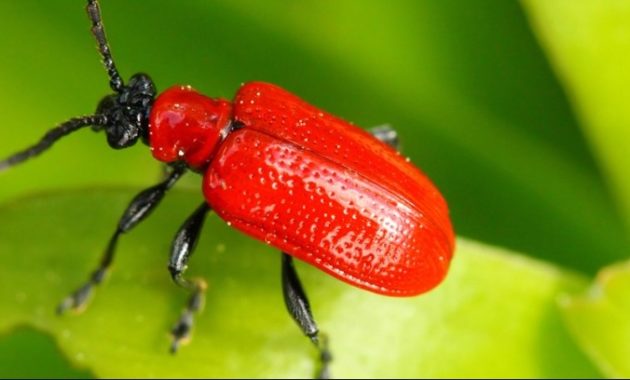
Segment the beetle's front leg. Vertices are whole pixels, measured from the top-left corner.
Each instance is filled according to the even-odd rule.
[[[161,183],[153,186],[142,191],[134,197],[121,217],[115,230],[104,252],[98,267],[92,273],[86,282],[62,301],[57,309],[57,313],[61,314],[70,309],[74,309],[78,310],[84,307],[94,287],[102,282],[113,261],[118,241],[121,235],[129,231],[147,217],[156,208],[163,198],[165,194],[176,182],[183,174],[187,170],[182,166],[176,166]]]

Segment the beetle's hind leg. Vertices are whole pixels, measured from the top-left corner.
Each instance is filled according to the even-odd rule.
[[[191,331],[193,326],[194,315],[202,309],[205,298],[205,292],[207,288],[206,282],[202,279],[188,279],[183,276],[185,270],[188,262],[197,244],[206,215],[210,211],[210,207],[204,202],[195,211],[183,224],[177,233],[173,242],[168,268],[175,283],[187,290],[191,293],[189,300],[180,318],[171,331],[173,337],[173,341],[170,349],[172,353],[176,352],[181,344],[190,338]]]
[[[134,197],[121,217],[115,230],[105,250],[98,267],[94,270],[88,280],[81,286],[62,301],[57,308],[57,313],[61,314],[70,309],[80,310],[84,308],[94,287],[102,282],[114,259],[117,243],[121,235],[129,231],[147,217],[158,205],[163,198],[168,189],[172,187],[185,171],[185,167],[174,167],[172,171],[168,174],[162,182],[142,191]]]
[[[329,364],[332,360],[332,356],[328,347],[328,340],[326,336],[320,333],[311,311],[308,299],[304,291],[294,266],[292,257],[284,252],[282,254],[282,286],[285,304],[290,314],[302,331],[315,345],[319,352],[320,362],[320,367],[317,378],[320,379],[330,379],[330,374]]]
[[[397,150],[400,150],[400,142],[398,137],[398,133],[388,124],[384,124],[382,125],[376,126],[368,130],[374,137],[392,147]]]

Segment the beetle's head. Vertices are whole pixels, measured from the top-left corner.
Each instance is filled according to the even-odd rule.
[[[86,9],[92,25],[91,30],[96,40],[99,51],[110,80],[110,86],[114,93],[103,98],[99,104],[95,114],[91,115],[73,118],[48,131],[39,142],[5,159],[0,162],[0,172],[40,154],[48,149],[59,139],[77,130],[90,126],[96,131],[104,130],[109,144],[112,148],[120,149],[132,146],[142,137],[146,143],[148,139],[148,126],[150,110],[156,96],[156,89],[150,77],[144,74],[134,74],[126,85],[122,79],[115,65],[105,33],[101,18],[101,14],[97,0],[89,0]]]
[[[156,96],[156,89],[150,77],[145,74],[139,73],[132,76],[127,85],[122,86],[121,91],[105,96],[97,106],[96,115],[103,115],[103,124],[92,125],[95,131],[104,130],[109,144],[113,149],[120,149],[133,146],[140,137],[147,143],[148,133],[148,125],[150,110]]]

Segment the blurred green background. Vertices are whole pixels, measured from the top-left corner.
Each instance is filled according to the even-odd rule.
[[[607,264],[626,258],[629,253],[630,187],[626,185],[628,130],[625,65],[630,33],[628,6],[611,0],[595,6],[586,2],[485,0],[469,2],[451,0],[233,1],[142,1],[104,0],[101,8],[117,66],[125,78],[138,71],[149,73],[161,90],[175,84],[189,84],[209,95],[231,98],[241,83],[251,80],[269,81],[288,89],[313,104],[364,127],[388,123],[398,129],[404,153],[434,180],[448,201],[457,235],[527,254],[564,270],[590,277]],[[0,99],[3,111],[3,125],[0,129],[0,156],[5,156],[37,140],[49,128],[68,117],[92,113],[99,99],[108,93],[107,80],[96,51],[82,1],[40,1],[0,2]],[[108,148],[103,136],[84,131],[62,141],[43,158],[1,175],[0,202],[17,208],[25,197],[82,189],[139,189],[155,182],[161,170],[142,146],[116,153]],[[52,372],[60,376],[82,375],[63,363],[63,357],[45,353],[51,342],[27,328],[0,340],[0,353],[36,347]],[[6,376],[38,376],[12,359],[5,362]],[[0,255],[7,264],[15,253],[5,248]],[[196,189],[199,182],[191,178],[181,189]],[[86,269],[95,260],[86,253]],[[89,209],[81,217],[90,218]]]

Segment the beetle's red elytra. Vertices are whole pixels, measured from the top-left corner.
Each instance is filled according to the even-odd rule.
[[[232,226],[289,254],[313,265],[346,282],[378,293],[395,296],[412,296],[431,289],[445,277],[453,251],[454,239],[445,201],[431,181],[393,149],[358,127],[308,104],[296,96],[272,84],[251,81],[241,86],[232,104],[225,100],[208,98],[187,86],[172,87],[157,97],[151,112],[149,127],[150,145],[155,158],[168,163],[181,160],[204,174],[203,190],[207,201],[214,211]]]
[[[191,293],[184,311],[172,329],[171,351],[175,352],[190,335],[194,314],[200,311],[207,288],[204,280],[187,278],[184,274],[208,213],[213,210],[232,227],[281,251],[281,285],[286,308],[303,333],[313,342],[319,352],[319,378],[329,378],[331,357],[327,339],[319,330],[293,262],[293,256],[349,284],[377,293],[392,296],[412,296],[425,292],[438,285],[445,278],[454,250],[454,234],[445,200],[429,179],[396,151],[397,139],[395,131],[388,127],[374,128],[370,133],[313,106],[280,87],[268,83],[252,82],[242,85],[232,101],[210,98],[187,86],[174,86],[158,95],[152,80],[147,74],[134,74],[126,84],[116,69],[105,33],[97,0],[87,0],[87,10],[99,51],[109,77],[112,93],[102,99],[93,115],[73,118],[48,131],[40,141],[0,162],[0,172],[41,154],[62,137],[89,126],[96,132],[104,131],[108,144],[115,149],[129,148],[141,140],[148,145],[155,159],[167,164],[171,171],[160,182],[141,191],[133,198],[115,228],[99,265],[83,284],[62,301],[58,308],[59,313],[84,307],[95,286],[102,282],[114,259],[119,238],[148,217],[178,180],[189,170],[203,175],[202,189],[205,199],[183,223],[173,239],[168,268],[174,282]]]

